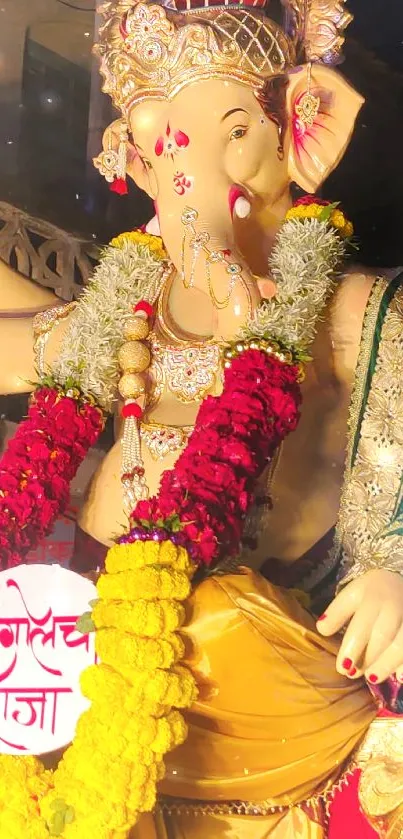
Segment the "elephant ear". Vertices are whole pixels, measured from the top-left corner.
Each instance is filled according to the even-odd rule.
[[[342,157],[351,137],[357,115],[365,100],[344,79],[339,73],[325,66],[317,64],[312,67],[310,90],[308,92],[308,68],[303,67],[290,75],[287,99],[290,132],[289,153],[289,175],[305,192],[314,193],[330,173],[337,165]],[[313,115],[312,124],[304,123],[299,115],[300,105],[304,104],[303,97],[309,92],[320,100],[318,113]]]

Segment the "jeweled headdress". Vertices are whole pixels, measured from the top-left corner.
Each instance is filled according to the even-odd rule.
[[[351,18],[344,6],[345,0],[281,0],[286,15],[283,29],[267,16],[264,10],[268,0],[218,0],[162,0],[158,3],[141,0],[118,0],[106,3],[99,9],[104,19],[96,51],[101,60],[101,72],[104,78],[104,91],[110,95],[116,107],[126,116],[134,104],[145,99],[168,99],[196,78],[215,78],[232,79],[259,88],[269,78],[283,73],[301,61],[323,61],[327,63],[337,63],[344,40],[343,33]]]

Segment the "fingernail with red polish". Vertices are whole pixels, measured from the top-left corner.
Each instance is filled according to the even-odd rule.
[[[342,663],[343,670],[344,669],[348,671],[352,668],[353,664],[352,660],[349,658],[345,658]]]
[[[325,613],[323,614],[317,619],[319,621],[317,622],[322,621],[327,618],[327,614]]]
[[[374,674],[370,674],[368,678],[368,681],[373,684],[377,683],[378,681],[378,677]]]
[[[349,670],[349,675],[350,677],[354,677],[355,676],[357,672],[357,668],[356,667],[352,667],[350,671]]]

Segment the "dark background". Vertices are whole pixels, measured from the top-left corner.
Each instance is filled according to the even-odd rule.
[[[90,161],[99,141],[101,128],[111,119],[112,113],[107,98],[100,95],[95,66],[91,56],[95,19],[91,0],[77,0],[78,10],[59,0],[2,0],[0,12],[0,71],[3,52],[9,64],[15,49],[23,50],[20,78],[9,80],[0,73],[0,199],[54,223],[67,230],[104,243],[116,233],[138,226],[152,215],[148,200],[132,185],[127,199],[110,194],[107,186],[92,167]],[[385,267],[403,263],[403,0],[350,0],[348,7],[356,16],[347,32],[346,59],[340,70],[366,98],[352,143],[342,163],[324,186],[321,195],[341,202],[354,223],[361,247],[361,260],[364,264]],[[23,13],[32,17],[25,27]],[[19,27],[19,41],[11,27]],[[48,26],[54,26],[53,35],[46,34]],[[38,14],[31,10],[37,3]]]
[[[353,220],[360,243],[360,258],[366,265],[385,266],[403,265],[403,4],[400,0],[350,0],[348,7],[356,17],[347,31],[346,58],[340,70],[366,98],[366,103],[360,114],[352,142],[342,162],[324,186],[323,195],[334,200],[340,200]]]

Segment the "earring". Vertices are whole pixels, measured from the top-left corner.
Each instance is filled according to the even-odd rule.
[[[123,195],[128,193],[127,182],[127,174],[126,170],[127,164],[128,128],[125,120],[119,120],[111,125],[107,132],[107,149],[99,154],[100,155],[92,160],[95,167],[110,185],[110,190],[118,194]],[[114,148],[114,127],[119,129],[119,143],[117,151]]]
[[[311,91],[311,82],[312,64],[309,62],[307,69],[307,89],[305,93],[301,98],[298,104],[296,104],[295,109],[296,113],[304,127],[312,127],[319,112],[321,102],[319,97],[313,95]]]

